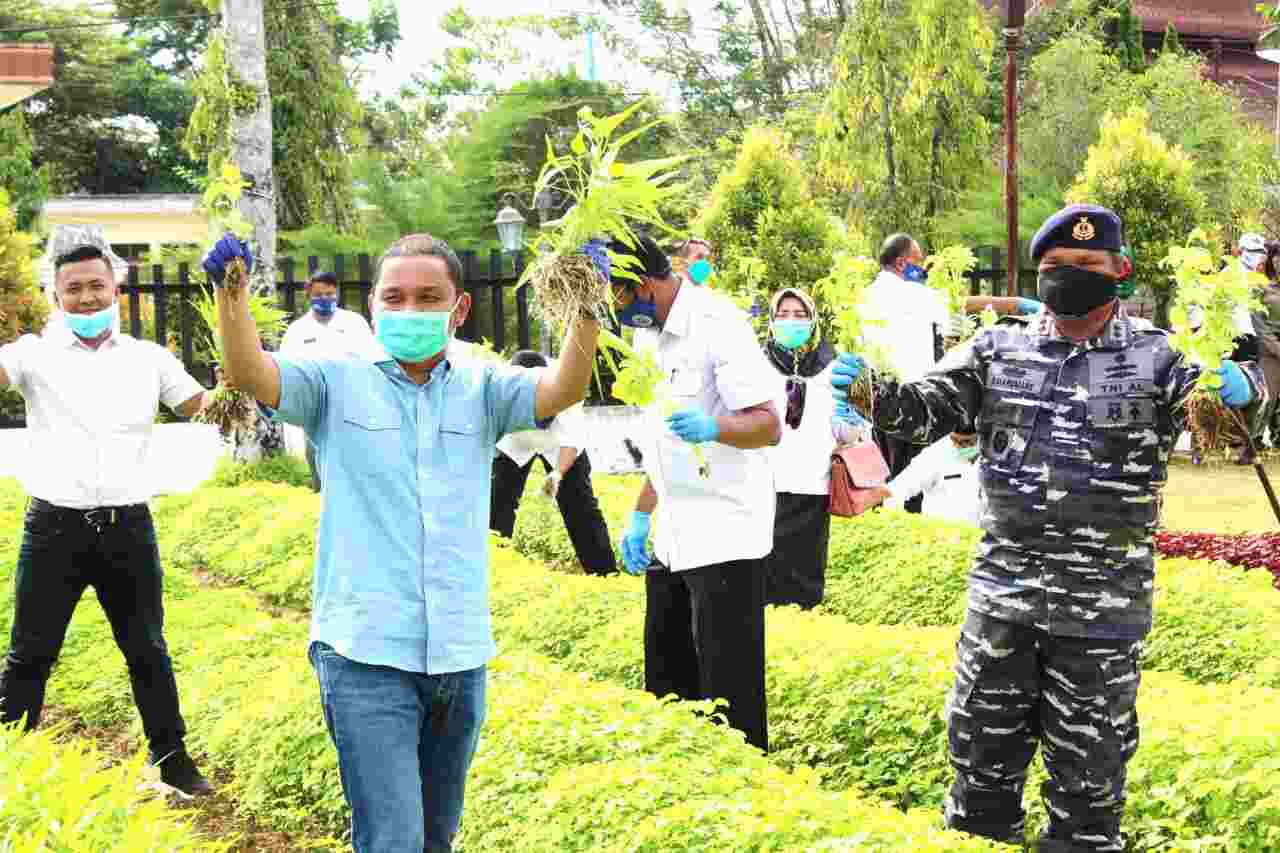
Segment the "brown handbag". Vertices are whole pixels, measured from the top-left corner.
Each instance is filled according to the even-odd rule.
[[[831,458],[829,501],[830,515],[840,517],[855,517],[877,504],[877,488],[886,484],[890,474],[890,470],[879,448],[873,441],[868,440],[851,444],[838,446],[833,452]]]

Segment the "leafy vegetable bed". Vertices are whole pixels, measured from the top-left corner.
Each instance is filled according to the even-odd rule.
[[[1280,532],[1255,534],[1223,534],[1168,531],[1161,531],[1156,536],[1156,546],[1160,554],[1171,557],[1187,557],[1196,559],[1217,560],[1247,569],[1264,568],[1271,573],[1275,587],[1280,590]]]

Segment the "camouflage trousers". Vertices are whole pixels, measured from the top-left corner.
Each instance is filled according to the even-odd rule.
[[[1039,844],[1040,853],[1125,850],[1120,826],[1124,807],[1127,763],[1136,752],[1139,737],[1135,703],[1140,677],[1138,662],[1140,642],[1053,636],[1033,627],[1001,621],[970,610],[957,645],[956,683],[946,703],[950,759],[957,776],[945,802],[945,820],[951,828],[1003,841],[1023,842],[1025,813],[1021,802],[1029,764],[1039,744],[1049,777],[1040,790],[1050,818]]]

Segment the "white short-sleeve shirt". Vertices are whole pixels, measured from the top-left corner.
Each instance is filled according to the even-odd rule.
[[[171,352],[161,346],[116,332],[95,351],[84,345],[63,323],[48,326],[43,336],[26,335],[0,349],[0,363],[14,388],[26,399],[28,453],[18,476],[28,494],[59,506],[81,509],[142,503],[154,496],[148,461],[159,403],[173,409],[205,390]]]
[[[297,357],[317,357],[367,354],[374,339],[369,323],[358,313],[338,307],[328,323],[321,323],[310,310],[290,324],[282,340],[279,350],[282,355]]]
[[[554,418],[548,428],[522,431],[508,434],[497,442],[497,450],[521,467],[527,464],[536,456],[540,456],[553,468],[557,468],[561,447],[574,447],[580,455],[583,451],[584,434],[583,429],[583,404],[579,403],[562,412]]]
[[[709,477],[700,476],[692,445],[676,437],[666,425],[664,407],[656,403],[645,410],[642,447],[646,472],[658,495],[654,555],[674,572],[733,561],[764,558],[772,550],[775,498],[772,472],[764,449],[743,450],[713,441],[700,445],[709,467]],[[662,330],[636,330],[636,348],[652,351],[669,386],[676,409],[695,408],[717,417],[773,401],[778,374],[768,363],[744,313],[729,301],[707,290],[681,285]]]
[[[891,367],[902,382],[918,381],[935,367],[935,324],[940,332],[946,328],[949,318],[945,303],[940,293],[924,284],[908,281],[883,269],[868,289],[866,301],[862,309],[867,318],[880,323],[866,329],[865,336],[868,342],[878,345],[889,358]]]

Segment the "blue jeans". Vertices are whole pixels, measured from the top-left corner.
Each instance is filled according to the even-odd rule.
[[[313,642],[308,654],[316,669],[327,726],[336,748],[343,791],[352,812],[352,843],[355,853],[449,853],[461,819],[466,775],[473,757],[485,713],[486,667],[435,676],[360,663],[341,656],[325,643]]]

